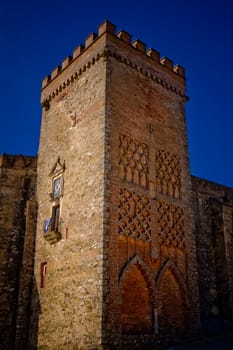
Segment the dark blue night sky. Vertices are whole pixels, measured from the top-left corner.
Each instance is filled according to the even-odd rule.
[[[138,38],[147,44],[147,48],[152,47],[160,52],[161,56],[166,56],[186,68],[187,86],[187,95],[191,98],[186,106],[191,170],[191,174],[233,187],[233,115],[231,103],[233,99],[233,0],[202,0],[174,1],[140,0],[110,1],[102,0],[90,1],[13,0],[2,2],[0,9],[0,46],[1,50],[0,61],[0,118],[1,124],[0,145],[0,153],[37,155],[41,119],[40,88],[43,77],[49,74],[55,66],[60,64],[65,57],[72,53],[73,49],[84,41],[89,34],[98,30],[98,26],[106,19],[117,25],[117,31],[123,29],[132,34],[133,39]]]

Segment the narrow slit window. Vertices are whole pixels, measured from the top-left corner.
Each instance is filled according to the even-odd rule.
[[[40,277],[41,277],[40,283],[40,287],[43,288],[44,288],[46,283],[47,267],[47,262],[42,262],[41,265]]]

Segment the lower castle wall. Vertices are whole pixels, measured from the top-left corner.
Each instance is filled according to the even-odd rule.
[[[193,191],[193,206],[194,204],[197,250],[198,274],[200,297],[200,307],[201,315],[203,320],[207,317],[217,316],[223,318],[232,319],[232,273],[233,265],[232,260],[233,242],[232,238],[233,190],[229,188],[194,177],[192,177]]]
[[[19,328],[20,308],[30,310],[30,291],[26,299],[20,299],[20,291],[23,286],[29,288],[33,275],[33,270],[34,248],[33,244],[35,235],[35,231],[31,231],[32,237],[28,240],[26,237],[27,215],[26,211],[28,200],[35,195],[36,171],[36,158],[32,157],[14,156],[10,156],[3,154],[0,160],[1,167],[0,172],[0,348],[6,350],[17,349],[16,331],[20,332],[19,336],[24,336],[28,331],[28,313],[21,315],[27,322]],[[28,269],[22,271],[22,267],[25,257],[25,244],[29,244],[28,260],[24,261],[29,263]],[[36,222],[36,211],[34,211],[32,220]],[[22,280],[24,281],[22,286]]]

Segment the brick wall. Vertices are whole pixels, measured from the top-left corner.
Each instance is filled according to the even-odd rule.
[[[197,253],[200,299],[200,307],[202,318],[214,316],[218,316],[223,318],[232,319],[232,226],[232,219],[233,207],[232,203],[233,195],[233,190],[224,186],[213,183],[196,177],[192,177],[193,193],[193,201],[195,209],[195,220],[197,243]]]
[[[104,321],[103,340],[105,344],[135,343],[155,341],[165,334],[169,337],[183,333],[195,332],[199,325],[195,237],[193,233],[193,214],[190,206],[191,194],[184,107],[185,99],[185,80],[152,61],[141,52],[114,36],[109,35],[108,40],[107,75],[106,136],[107,148],[109,153],[106,195],[108,219],[105,236],[106,265],[105,282],[107,286],[105,299],[107,305]],[[155,78],[155,74],[165,83],[161,86]],[[166,88],[167,84],[175,87],[174,91]],[[181,96],[173,92],[180,89]],[[135,285],[133,290],[133,278]]]

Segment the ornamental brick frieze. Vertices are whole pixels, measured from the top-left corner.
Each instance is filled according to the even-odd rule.
[[[149,149],[147,145],[136,140],[128,137],[124,135],[120,135],[119,138],[119,175],[121,178],[140,186],[147,187],[148,181],[148,171]]]
[[[108,49],[109,50],[103,50],[103,52],[99,53],[94,57],[90,60],[77,71],[69,77],[63,82],[46,97],[42,102],[42,107],[45,107],[46,110],[49,109],[49,102],[54,98],[60,94],[64,89],[72,83],[89,68],[94,65],[96,61],[100,60],[100,58],[107,59],[108,57],[112,57],[118,60],[136,70],[147,77],[151,79],[166,89],[180,96],[185,100],[189,99],[184,94],[174,86],[170,84],[163,79],[152,73],[150,69],[147,70],[143,67],[139,66],[127,58],[121,56],[113,51]],[[50,81],[52,77],[48,76],[46,81],[44,84],[44,88]],[[56,67],[56,76],[61,72],[61,68]]]
[[[151,208],[149,199],[145,196],[134,193],[136,192],[131,192],[125,188],[120,188],[119,191],[118,221],[118,233],[121,235],[125,235],[129,237],[133,237],[138,240],[149,241],[151,240]]]
[[[93,57],[85,64],[81,67],[69,77],[58,86],[41,102],[43,107],[47,110],[50,108],[50,103],[52,99],[53,99],[60,94],[65,89],[71,84],[78,79],[79,79],[82,74],[93,65],[103,57],[107,56],[104,50],[102,53],[98,53]],[[51,78],[47,78],[48,82],[47,80],[46,86],[49,83]],[[59,74],[59,70],[57,74]]]
[[[167,151],[161,150],[157,150],[155,160],[156,174],[156,185],[158,193],[170,196],[174,198],[181,199],[181,171],[180,158],[176,155]]]
[[[170,247],[175,247],[183,249],[185,248],[185,241],[184,236],[185,232],[184,225],[184,216],[183,209],[176,205],[163,201],[157,201],[157,212],[158,234],[158,239],[160,244]]]
[[[169,90],[173,93],[180,96],[183,100],[188,100],[188,97],[184,95],[181,91],[174,86],[168,83],[165,79],[160,77],[156,74],[158,72],[153,72],[150,67],[146,68],[137,64],[128,58],[121,55],[113,50],[108,49],[106,52],[106,56],[109,56],[114,58],[126,65],[139,72],[148,78],[152,80],[167,90]],[[152,58],[154,50],[152,49],[148,51],[147,56]],[[165,63],[162,59],[158,62],[165,67]],[[180,71],[178,70],[182,67],[173,70],[177,75],[176,71]],[[185,73],[180,73],[183,74]]]

